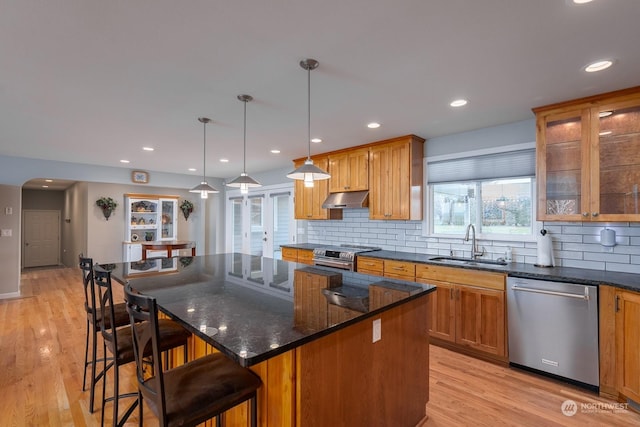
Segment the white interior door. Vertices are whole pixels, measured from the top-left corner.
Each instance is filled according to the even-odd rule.
[[[230,223],[226,226],[232,232],[227,234],[226,251],[247,253],[281,260],[281,250],[280,245],[292,241],[295,229],[295,222],[293,218],[293,197],[292,185],[261,188],[242,196],[238,190],[229,191],[227,201],[227,219]]]
[[[23,247],[23,268],[58,265],[60,260],[60,211],[40,210],[23,210],[23,237],[22,241]]]

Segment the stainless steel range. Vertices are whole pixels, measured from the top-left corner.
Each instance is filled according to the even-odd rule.
[[[355,271],[356,267],[356,260],[357,254],[365,252],[377,251],[382,248],[374,247],[351,245],[342,245],[340,246],[315,248],[313,251],[314,255],[312,260],[314,265],[318,265],[332,267],[345,270]]]

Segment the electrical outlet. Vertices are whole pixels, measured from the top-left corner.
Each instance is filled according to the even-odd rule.
[[[12,207],[6,207],[5,210],[5,214],[8,215],[12,215]]]
[[[4,237],[11,237],[12,235],[12,229],[2,229],[1,232],[1,236]]]
[[[381,340],[381,319],[375,319],[373,322],[373,333],[372,342],[374,343],[380,340]]]

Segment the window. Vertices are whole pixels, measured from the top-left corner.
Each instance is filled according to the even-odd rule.
[[[530,177],[522,178],[504,178],[492,180],[435,184],[429,185],[431,204],[431,222],[430,227],[432,234],[463,235],[468,224],[475,224],[477,234],[490,235],[496,238],[510,236],[525,236],[532,235],[534,218],[533,211],[533,189],[534,179]]]
[[[491,239],[524,240],[533,236],[535,221],[535,148],[518,146],[509,151],[460,155],[436,159],[432,158],[427,160],[429,203],[426,217],[428,222],[424,228],[429,235],[465,235],[467,224],[474,224],[477,233]]]

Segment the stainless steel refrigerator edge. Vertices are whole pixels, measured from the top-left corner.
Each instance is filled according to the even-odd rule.
[[[599,387],[598,334],[598,288],[594,286],[509,277],[507,281],[507,300],[509,343],[509,362],[514,364],[566,378],[595,387]]]

